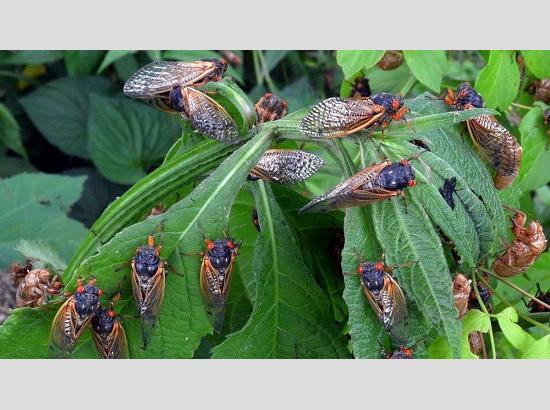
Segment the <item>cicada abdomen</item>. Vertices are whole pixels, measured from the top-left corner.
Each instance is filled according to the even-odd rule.
[[[180,101],[181,89],[190,86],[200,86],[210,81],[219,81],[228,66],[224,60],[205,59],[201,61],[192,62],[172,61],[165,61],[153,62],[139,69],[127,80],[123,88],[124,94],[129,97],[141,99],[165,111],[175,111],[180,112],[182,108]]]
[[[229,293],[233,270],[234,262],[239,250],[240,246],[229,239],[220,239],[212,241],[207,239],[205,242],[208,248],[203,254],[201,266],[200,277],[201,290],[204,301],[212,315],[214,329],[217,333],[221,332],[223,326],[226,304]]]
[[[300,150],[280,149],[273,149],[265,152],[251,171],[248,177],[249,180],[256,180],[260,179],[287,185],[293,184],[304,180],[316,173],[324,164],[323,159],[312,153]]]
[[[286,114],[288,105],[285,100],[277,96],[270,93],[266,93],[255,105],[255,110],[257,114],[258,120],[258,124],[274,121],[283,118]]]
[[[368,262],[359,264],[358,271],[361,278],[361,284],[368,301],[374,310],[386,330],[390,335],[394,343],[401,344],[406,342],[406,336],[403,328],[407,314],[407,308],[405,296],[399,285],[389,272],[392,268],[386,266],[381,262],[372,263]]]
[[[415,184],[415,177],[413,168],[408,160],[404,159],[395,163],[389,160],[387,160],[379,164],[374,164],[360,171],[351,177],[339,184],[330,191],[314,199],[303,207],[300,212],[312,211],[317,212],[323,212],[341,208],[346,208],[369,204],[391,198],[395,196],[402,195],[406,187],[413,187]]]
[[[20,282],[16,290],[16,307],[36,307],[45,303],[53,296],[59,294],[63,286],[63,284],[56,274],[52,278],[47,269],[35,269],[27,273]]]
[[[105,359],[122,359],[127,358],[128,348],[126,335],[121,322],[114,310],[114,302],[119,299],[120,295],[116,295],[108,309],[102,306],[96,311],[92,321],[92,338],[97,351]]]
[[[470,136],[482,155],[495,171],[494,184],[497,189],[504,189],[511,185],[517,176],[521,162],[522,149],[510,132],[504,127],[492,116],[482,115],[466,122]],[[485,107],[483,99],[471,86],[469,83],[462,83],[457,88],[456,95],[452,90],[448,90],[445,100],[448,105],[460,110]]]
[[[73,350],[77,340],[90,322],[100,305],[99,299],[103,291],[95,286],[96,280],[92,278],[87,285],[83,286],[80,277],[77,281],[77,287],[76,292],[67,299],[58,311],[53,321],[49,341],[51,355],[58,358],[69,357]]]
[[[469,301],[471,292],[471,288],[470,281],[467,277],[458,272],[453,281],[452,286],[452,292],[456,309],[458,313],[458,318],[461,319],[465,315],[468,310]]]
[[[165,287],[165,267],[160,258],[161,245],[154,247],[154,237],[148,236],[148,245],[137,248],[136,253],[131,262],[132,270],[132,285],[134,297],[139,314],[142,339],[145,349],[149,343],[160,311],[164,295]]]

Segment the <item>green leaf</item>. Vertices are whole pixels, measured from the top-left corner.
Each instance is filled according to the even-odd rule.
[[[383,57],[385,50],[338,50],[336,53],[336,59],[338,64],[342,69],[347,80],[352,80],[355,74],[362,70],[373,66]]]
[[[291,52],[288,50],[267,50],[262,54],[264,54],[265,62],[267,67],[266,67],[269,72],[270,72]]]
[[[65,271],[67,264],[65,260],[59,256],[58,252],[47,243],[43,241],[27,240],[22,239],[15,247],[15,249],[27,258],[33,259],[33,266],[37,267],[38,266],[50,268],[54,270],[58,275]]]
[[[153,109],[142,103],[126,99],[104,97],[93,95],[90,102],[90,113],[88,125],[89,142],[88,147],[91,157],[101,174],[113,182],[124,184],[130,184],[137,181],[145,175],[150,167],[160,163],[162,159],[179,134],[179,129],[176,116],[171,117],[164,113]]]
[[[35,125],[50,143],[54,145],[67,154],[89,159],[87,147],[88,140],[87,123],[89,112],[89,97],[91,93],[107,95],[111,87],[106,79],[98,77],[65,77],[54,80],[38,89],[32,93],[20,99],[22,106]]]
[[[148,50],[146,52],[151,61],[160,61],[162,58],[162,52],[159,50]]]
[[[461,351],[461,358],[470,358],[472,359],[479,358],[471,352],[468,336],[475,331],[486,333],[489,331],[490,325],[490,319],[489,315],[476,309],[472,309],[464,317],[462,321],[462,331],[461,342],[462,346]]]
[[[26,161],[18,157],[2,157],[0,161],[0,178],[3,178],[15,175],[24,172],[37,172],[36,168]]]
[[[481,71],[475,86],[476,90],[482,95],[487,106],[491,108],[498,108],[504,111],[509,107],[519,92],[520,80],[520,75],[519,68],[516,61],[514,51],[504,51],[492,50],[489,59],[487,66]]]
[[[102,61],[100,66],[97,71],[98,74],[102,72],[109,66],[118,60],[128,55],[134,54],[137,50],[109,50],[105,55]]]
[[[96,50],[68,50],[64,52],[64,59],[67,72],[70,76],[85,76],[93,74],[100,63],[105,53],[104,51]]]
[[[542,110],[538,107],[534,107],[523,118],[519,128],[521,134],[522,158],[522,162],[518,176],[515,183],[524,194],[545,185],[550,181],[550,151],[548,147],[550,137],[547,134],[547,128],[542,119]]]
[[[525,350],[522,356],[522,359],[550,359],[550,335],[547,335],[536,341],[529,347]]]
[[[550,51],[546,50],[522,50],[521,53],[524,59],[526,65],[530,72],[538,78],[541,79],[545,79],[550,77]]]
[[[213,349],[213,358],[332,358],[347,357],[346,342],[344,336],[340,334],[331,319],[328,300],[314,281],[308,268],[304,263],[295,239],[270,189],[260,180],[255,191],[259,217],[263,224],[263,229],[255,245],[254,270],[256,277],[256,305],[248,322],[242,330],[231,335],[221,344]]]
[[[286,100],[288,104],[288,110],[292,111],[312,105],[318,100],[318,96],[307,76],[304,76],[284,88],[277,94],[282,98]]]
[[[428,88],[436,92],[440,92],[442,78],[447,66],[447,61],[446,52],[442,50],[404,50],[403,55],[408,66],[417,79]]]
[[[8,148],[25,158],[27,158],[27,154],[22,142],[21,130],[17,122],[5,105],[0,102],[0,143],[4,144]]]
[[[0,60],[0,64],[12,65],[37,64],[41,64],[50,63],[59,60],[63,58],[63,52],[58,50],[25,50],[21,51],[15,51]]]
[[[495,315],[502,331],[507,340],[517,349],[523,352],[525,352],[531,347],[535,340],[517,324],[518,318],[516,310],[512,307],[508,307],[501,312]]]
[[[21,239],[46,241],[50,245],[66,260],[70,258],[87,231],[81,223],[66,217],[70,207],[80,196],[85,177],[71,177],[38,173],[32,174],[24,173],[0,181],[0,195],[3,199],[0,203],[0,247],[13,248]],[[6,266],[18,257],[19,253],[5,251],[0,253],[0,265]]]

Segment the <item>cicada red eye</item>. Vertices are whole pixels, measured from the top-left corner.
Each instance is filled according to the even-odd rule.
[[[116,317],[116,313],[112,310],[109,310],[107,314],[110,318],[112,318]]]
[[[376,262],[378,263],[375,263],[375,268],[378,270],[383,270],[384,268],[384,263],[380,262]]]
[[[416,180],[411,180],[408,182],[408,186],[410,187],[414,187],[416,182],[414,181]]]
[[[360,264],[357,269],[358,274],[359,273],[363,273],[363,268],[362,264]]]
[[[83,293],[85,289],[84,286],[80,285],[81,286],[78,286],[76,290],[78,294],[79,293]]]
[[[212,250],[214,248],[214,244],[213,242],[209,240],[205,240],[208,250]]]
[[[102,289],[98,289],[98,295],[101,296],[103,295],[103,293]]]
[[[232,249],[235,247],[234,243],[230,240],[227,241],[227,246]]]
[[[403,159],[399,162],[404,166],[408,166],[409,165],[409,161],[405,159]]]

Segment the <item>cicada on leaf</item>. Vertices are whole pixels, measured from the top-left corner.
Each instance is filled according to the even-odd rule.
[[[149,343],[160,311],[164,295],[165,287],[165,263],[160,259],[161,245],[155,246],[153,236],[148,236],[148,245],[137,248],[135,255],[131,262],[132,270],[132,285],[135,302],[139,313],[142,338],[145,349]]]
[[[414,171],[408,159],[402,159],[401,161],[393,163],[390,159],[378,164],[374,164],[362,170],[339,184],[330,191],[314,199],[303,207],[300,212],[312,211],[319,212],[324,212],[339,208],[346,208],[369,204],[391,198],[399,195],[403,196],[405,187],[413,187],[416,181]]]
[[[51,329],[49,342],[51,355],[54,357],[69,357],[73,350],[76,342],[82,333],[93,318],[96,311],[100,305],[99,299],[103,291],[95,286],[97,280],[91,279],[85,287],[80,278],[78,278],[76,292],[65,301],[58,311],[53,321]]]
[[[453,194],[456,193],[456,185],[457,181],[456,177],[452,177],[444,180],[444,183],[438,190],[441,195],[446,202],[453,211],[456,205],[454,199]]]
[[[386,356],[387,359],[413,359],[413,350],[410,348],[403,346],[398,349],[393,351]]]
[[[401,343],[407,341],[402,332],[402,325],[407,315],[407,309],[406,300],[403,292],[398,284],[391,274],[393,269],[381,262],[372,263],[366,262],[360,264],[357,271],[361,278],[361,284],[367,299],[385,328],[388,332],[394,341]]]
[[[286,114],[288,105],[285,100],[277,96],[270,93],[265,93],[255,105],[255,110],[257,114],[258,120],[258,124],[269,122],[283,118]]]
[[[92,338],[97,351],[105,359],[122,359],[127,358],[128,348],[126,335],[123,326],[114,309],[114,303],[120,298],[120,294],[117,294],[108,308],[102,306],[98,308],[92,320]]]
[[[208,249],[203,253],[200,274],[200,282],[203,299],[212,314],[214,330],[219,334],[222,330],[227,299],[229,294],[234,264],[236,258],[241,244],[227,238],[212,241],[208,239],[204,240]]]
[[[248,177],[249,180],[256,180],[260,179],[287,185],[293,184],[304,180],[316,173],[324,165],[324,161],[318,156],[312,153],[300,150],[282,149],[273,149],[265,152],[251,171]]]
[[[497,189],[503,189],[509,187],[513,182],[518,174],[521,161],[522,149],[516,140],[508,130],[504,127],[492,116],[484,115],[466,121],[467,127],[472,140],[484,158],[492,167],[496,172],[494,179],[494,184]],[[463,110],[474,108],[485,108],[483,97],[473,89],[469,83],[466,82],[461,84],[457,87],[456,94],[453,90],[449,89],[445,98],[446,103],[456,109]]]
[[[299,129],[307,136],[314,138],[332,138],[343,137],[368,128],[385,128],[393,120],[402,119],[409,109],[404,106],[404,101],[402,96],[384,93],[380,93],[372,97],[342,99],[338,97],[331,97],[315,105],[302,121]]]

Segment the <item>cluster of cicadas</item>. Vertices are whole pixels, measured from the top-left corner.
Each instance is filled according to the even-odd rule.
[[[241,141],[238,126],[223,106],[202,89],[206,83],[220,81],[227,67],[225,60],[206,59],[194,62],[161,61],[148,64],[133,74],[124,85],[123,91],[127,96],[143,100],[164,111],[177,112],[201,134],[224,143],[233,144]],[[394,120],[404,120],[409,111],[402,96],[385,93],[370,96],[369,80],[361,79],[354,84],[351,98],[330,97],[314,106],[302,120],[299,129],[306,137],[313,140],[339,138],[362,131],[371,132],[384,129]],[[76,292],[70,296],[59,310],[53,322],[50,340],[52,350],[65,357],[71,353],[77,340],[87,326],[91,325],[94,343],[103,358],[123,358],[127,353],[126,335],[113,307],[118,295],[106,309],[100,302],[101,290],[96,287],[93,279],[85,286],[79,278]],[[311,201],[300,210],[320,212],[369,204],[399,196],[404,197],[405,188],[415,187],[415,173],[411,161],[414,157],[393,161],[388,159],[368,166],[337,185],[333,189]],[[388,358],[413,358],[412,348],[407,347],[402,327],[407,314],[406,296],[391,273],[394,269],[381,262],[361,262],[358,268],[362,286],[367,300],[399,349],[387,355]],[[165,287],[166,265],[160,258],[161,249],[150,235],[147,245],[138,248],[131,262],[133,295],[139,317],[144,348],[148,345],[161,308]],[[483,115],[467,121],[467,129],[476,147],[495,171],[494,184],[499,190],[510,186],[518,174],[521,160],[521,147],[510,133],[492,116]],[[206,240],[206,249],[202,254],[200,283],[203,299],[212,315],[214,330],[221,331],[233,268],[240,246],[230,238]],[[319,156],[302,150],[270,149],[263,154],[248,175],[249,180],[263,180],[284,184],[291,184],[302,181],[316,173],[324,164]],[[513,219],[514,240],[497,259],[494,265],[495,272],[502,276],[514,275],[525,271],[545,249],[546,242],[541,225],[533,221],[525,228],[526,216],[518,211]],[[455,91],[449,90],[443,98],[446,104],[457,110],[485,107],[483,99],[468,83],[461,83]],[[287,102],[268,92],[255,105],[258,125],[285,117]],[[470,308],[478,306],[468,279],[459,273],[452,284],[459,318]],[[37,274],[35,281],[40,284],[39,298],[59,291],[60,287],[47,276]],[[453,194],[456,190],[456,178],[448,178],[439,191],[452,210],[455,206]],[[392,69],[402,64],[403,56],[398,52],[390,52],[378,63],[381,69]],[[478,291],[488,306],[491,292],[480,285]],[[262,228],[255,208],[251,217],[259,232]],[[550,123],[550,112],[546,113],[545,122]]]

